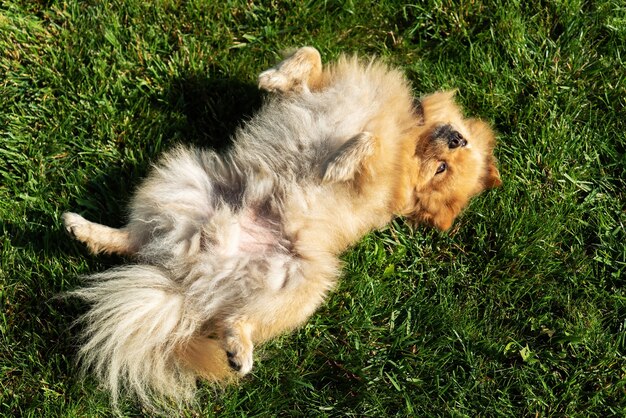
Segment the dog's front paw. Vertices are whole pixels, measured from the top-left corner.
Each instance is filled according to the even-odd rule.
[[[270,92],[279,93],[299,92],[303,90],[313,87],[311,84],[316,84],[318,78],[321,71],[321,58],[319,53],[315,48],[309,47],[304,47],[297,50],[291,55],[274,67],[267,70],[261,73],[258,78],[258,82],[259,88]]]
[[[272,93],[285,92],[291,89],[293,84],[293,80],[288,79],[285,75],[281,73],[278,69],[273,68],[265,71],[260,74],[258,78],[258,82],[259,88],[267,91]]]

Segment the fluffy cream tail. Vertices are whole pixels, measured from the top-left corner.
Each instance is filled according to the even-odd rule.
[[[137,396],[144,405],[152,406],[164,400],[180,403],[192,399],[195,392],[197,376],[201,376],[213,382],[226,380],[230,375],[225,354],[216,341],[195,335],[203,320],[191,311],[179,284],[168,278],[162,269],[145,265],[132,265],[112,269],[90,277],[88,286],[69,293],[90,303],[92,308],[78,320],[84,327],[83,334],[84,342],[79,352],[84,368],[92,370],[103,385],[111,392],[112,402],[116,406],[120,394],[124,392]]]

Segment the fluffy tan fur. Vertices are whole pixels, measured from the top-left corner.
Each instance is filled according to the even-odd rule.
[[[91,276],[88,285],[72,293],[91,303],[91,308],[81,319],[84,325],[82,360],[112,393],[114,404],[121,392],[130,392],[147,405],[162,397],[180,401],[192,398],[197,377],[221,382],[249,372],[253,364],[253,346],[302,324],[317,308],[336,283],[340,271],[339,254],[366,234],[398,216],[446,230],[474,194],[501,184],[493,155],[494,137],[487,123],[463,117],[450,92],[438,92],[415,102],[408,82],[400,72],[374,60],[365,62],[346,56],[323,68],[318,51],[305,46],[259,76],[259,87],[274,93],[255,117],[235,135],[235,146],[222,156],[207,150],[178,147],[164,156],[134,195],[128,226],[117,230],[90,222],[75,213],[64,213],[65,228],[94,252],[111,252],[132,256],[135,262]]]

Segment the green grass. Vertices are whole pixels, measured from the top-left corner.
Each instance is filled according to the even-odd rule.
[[[63,234],[59,215],[70,208],[105,224],[122,225],[125,204],[148,167],[161,152],[179,142],[219,148],[228,143],[228,135],[259,108],[262,98],[255,86],[256,75],[276,61],[279,49],[308,44],[318,47],[326,61],[345,51],[375,54],[407,71],[418,95],[444,88],[458,88],[467,113],[493,121],[499,133],[498,157],[505,186],[476,199],[448,234],[410,229],[400,221],[369,236],[345,255],[345,272],[338,290],[301,330],[276,340],[259,350],[256,370],[241,386],[218,392],[203,386],[197,406],[181,412],[183,416],[547,416],[602,417],[626,415],[626,61],[626,7],[622,1],[429,1],[410,6],[402,2],[286,1],[260,2],[234,1],[70,1],[0,2],[0,336],[0,414],[7,416],[111,416],[107,397],[90,378],[82,381],[77,374],[75,333],[69,326],[85,308],[54,296],[79,284],[78,276],[120,263],[119,258],[93,257]],[[130,402],[121,406],[124,414],[135,417],[143,412]]]

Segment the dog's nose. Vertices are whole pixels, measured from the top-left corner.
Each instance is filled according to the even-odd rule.
[[[454,130],[449,133],[448,138],[448,145],[451,150],[460,146],[463,147],[467,145],[467,142],[459,132]]]

